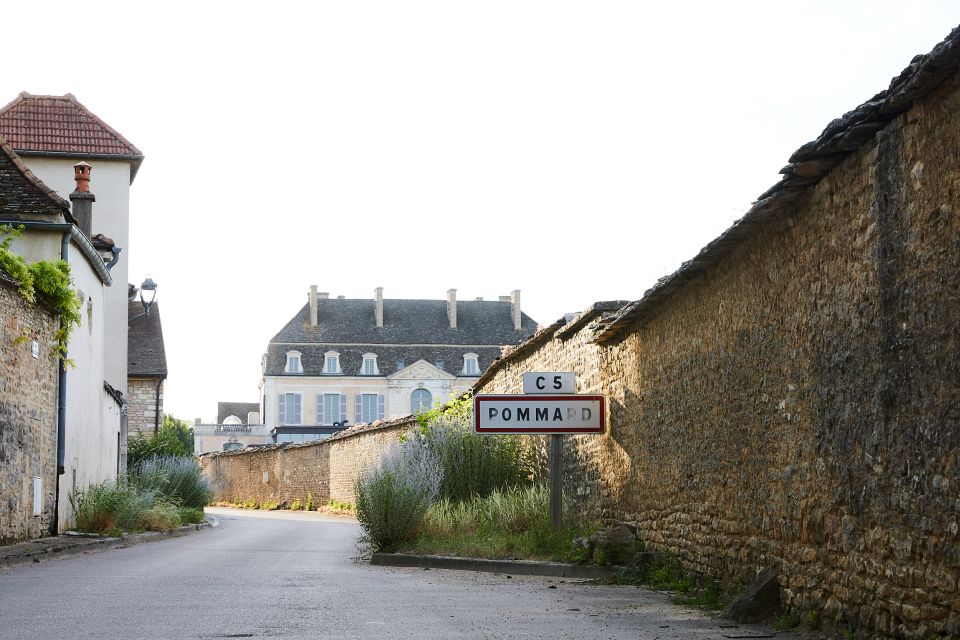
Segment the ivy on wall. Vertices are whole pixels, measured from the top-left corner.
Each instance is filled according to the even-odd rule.
[[[16,229],[8,225],[0,225],[0,269],[18,283],[18,292],[21,298],[33,305],[38,297],[51,306],[60,316],[61,321],[52,350],[52,354],[66,361],[67,347],[70,334],[75,326],[79,326],[81,319],[81,300],[71,285],[71,272],[69,264],[62,260],[44,260],[28,263],[21,257],[9,250],[13,240],[21,235],[22,226]]]

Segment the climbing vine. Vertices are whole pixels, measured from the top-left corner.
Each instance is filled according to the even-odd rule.
[[[70,333],[81,321],[81,300],[71,286],[71,273],[69,264],[62,260],[44,260],[28,263],[22,257],[9,250],[13,240],[21,235],[22,227],[16,229],[8,225],[0,225],[0,269],[17,282],[19,295],[28,303],[34,304],[38,296],[52,307],[60,315],[61,321],[51,353],[65,360]]]

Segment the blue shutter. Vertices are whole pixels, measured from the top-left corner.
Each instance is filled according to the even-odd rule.
[[[380,420],[384,420],[384,414],[385,396],[381,393],[378,397],[378,416]]]
[[[355,418],[354,422],[358,423],[362,422],[362,395],[358,393],[355,396]]]
[[[339,404],[340,412],[339,421],[343,422],[346,420],[347,410],[347,398],[346,394],[339,394]]]
[[[279,394],[279,425],[283,425],[286,423],[285,400],[285,394]]]
[[[321,425],[325,424],[324,419],[324,398],[323,394],[318,394],[317,397],[316,422],[317,425]]]
[[[294,394],[294,424],[298,425],[302,424],[301,403],[301,394]]]

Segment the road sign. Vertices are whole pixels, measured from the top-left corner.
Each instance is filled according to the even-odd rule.
[[[575,372],[529,372],[523,374],[523,394],[576,394]]]
[[[601,395],[566,394],[562,395],[478,395],[474,397],[474,412],[475,432],[483,434],[553,434],[576,433],[602,433],[605,429],[605,397]]]

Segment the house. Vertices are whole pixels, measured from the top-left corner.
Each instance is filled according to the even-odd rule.
[[[218,402],[218,418],[215,424],[204,424],[197,418],[194,425],[194,454],[240,449],[252,445],[264,445],[272,442],[269,432],[260,421],[260,405],[256,402]]]
[[[451,394],[469,389],[488,365],[501,355],[502,348],[520,343],[534,334],[537,324],[521,310],[519,289],[494,301],[457,301],[455,288],[448,291],[447,300],[383,299],[383,288],[376,288],[373,299],[333,299],[313,286],[308,295],[308,301],[270,342],[262,361],[261,414],[275,442],[296,442],[324,437],[343,429],[349,423],[365,423],[408,415],[447,400]]]
[[[167,374],[167,369],[159,303],[145,304],[138,300],[133,300],[137,290],[133,285],[128,285],[128,326],[127,375],[128,391],[127,396],[128,436],[133,437],[138,434],[153,436],[163,424],[163,387]]]
[[[72,205],[59,196],[30,170],[5,140],[0,135],[0,224],[20,228],[22,235],[12,241],[11,250],[29,262],[63,260],[69,264],[74,291],[80,299],[79,325],[73,328],[66,346],[67,367],[61,360],[56,378],[57,399],[54,406],[56,455],[53,460],[57,473],[52,489],[52,504],[56,516],[51,518],[51,531],[68,526],[72,521],[69,493],[79,488],[116,477],[121,465],[121,453],[123,398],[107,371],[106,360],[108,293],[113,282],[110,270],[115,265],[114,254],[106,261],[90,241],[90,230],[96,223],[92,205],[94,197],[89,188],[91,166],[81,161],[75,165],[75,189],[69,194]],[[18,377],[3,381],[2,386],[18,397],[30,397],[42,380]],[[52,346],[46,342],[37,345],[36,353],[45,354]],[[34,441],[30,438],[22,438],[25,447]],[[5,324],[4,333],[12,326]]]
[[[0,110],[0,133],[35,175],[63,198],[74,191],[74,165],[79,162],[94,163],[96,173],[97,213],[85,235],[89,240],[97,233],[112,239],[111,253],[117,258],[110,273],[119,286],[108,287],[105,293],[105,306],[97,311],[104,316],[104,334],[109,338],[104,345],[104,380],[124,398],[128,393],[127,370],[127,293],[122,285],[129,281],[128,264],[122,252],[129,254],[129,190],[145,157],[139,149],[83,105],[71,94],[60,96],[31,94],[23,92]],[[126,437],[126,426],[124,422],[124,441]]]

